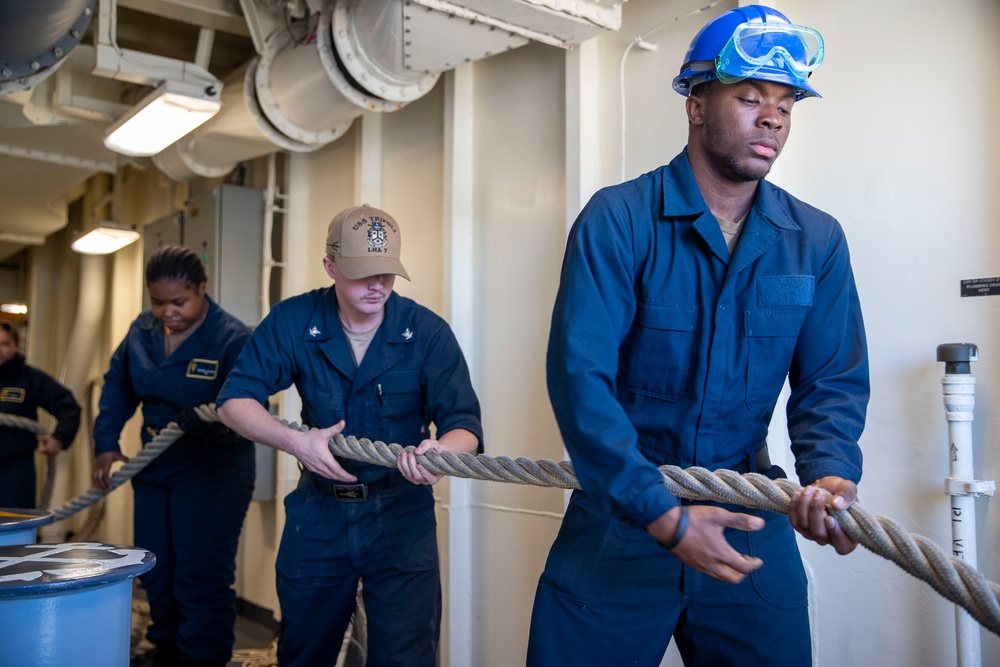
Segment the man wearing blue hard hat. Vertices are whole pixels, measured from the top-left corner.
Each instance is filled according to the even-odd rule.
[[[764,180],[789,135],[792,108],[798,100],[818,95],[807,78],[823,61],[823,37],[768,7],[745,6],[722,13],[695,36],[673,88],[686,97],[689,134],[686,148],[666,166],[595,194],[578,218],[569,237],[552,323],[547,362],[549,393],[560,429],[583,490],[574,492],[537,588],[528,651],[528,665],[658,665],[672,637],[687,665],[810,665],[811,657],[806,581],[793,530],[844,555],[856,547],[826,510],[827,491],[834,509],[848,508],[856,499],[863,459],[857,442],[863,430],[869,393],[868,361],[862,316],[844,233],[836,220]],[[666,489],[658,465],[698,466],[782,477],[785,472],[770,463],[766,442],[768,424],[787,376],[791,387],[786,419],[798,477],[805,488],[791,499],[789,517],[734,505],[680,500]]]

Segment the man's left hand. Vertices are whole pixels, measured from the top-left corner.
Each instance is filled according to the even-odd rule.
[[[437,440],[425,439],[414,450],[402,452],[397,459],[396,466],[400,473],[412,483],[420,485],[434,485],[443,477],[428,471],[416,461],[416,457],[423,454],[432,449],[439,452],[443,450]]]
[[[817,480],[812,484],[795,493],[790,500],[789,509],[789,518],[793,528],[805,537],[822,545],[833,545],[838,554],[845,555],[853,551],[858,545],[846,535],[835,518],[828,513],[826,504],[828,496],[821,490],[826,490],[832,495],[831,506],[834,510],[846,510],[857,500],[857,487],[853,482],[834,476],[827,476]]]

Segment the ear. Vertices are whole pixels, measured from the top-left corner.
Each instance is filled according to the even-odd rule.
[[[686,100],[685,107],[690,125],[700,125],[704,123],[705,105],[705,100],[702,96],[689,95]]]
[[[202,281],[196,290],[199,298],[204,298],[206,291],[206,285],[207,285],[206,281]]]
[[[323,258],[323,265],[325,270],[327,274],[331,279],[336,280],[336,270],[334,262],[327,254]]]

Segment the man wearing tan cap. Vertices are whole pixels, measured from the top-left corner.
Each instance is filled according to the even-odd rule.
[[[221,421],[244,436],[296,456],[303,468],[298,488],[285,498],[286,521],[276,565],[282,619],[277,658],[282,667],[334,664],[355,605],[357,585],[362,580],[368,631],[368,665],[434,666],[441,616],[441,598],[432,485],[440,479],[416,463],[415,456],[431,449],[470,453],[483,450],[480,408],[464,357],[448,324],[433,312],[392,292],[396,275],[410,279],[400,260],[401,239],[398,223],[386,213],[366,205],[340,211],[330,224],[323,266],[335,284],[278,303],[255,331],[217,399]],[[328,439],[341,431],[354,436],[418,447],[397,460],[397,470],[335,457],[328,448]],[[301,421],[313,430],[301,433],[274,420],[265,408],[268,397],[294,384],[303,401]],[[430,435],[431,422],[436,427],[436,440]]]

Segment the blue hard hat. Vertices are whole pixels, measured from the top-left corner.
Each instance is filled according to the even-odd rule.
[[[807,83],[808,76],[823,62],[824,46],[821,35],[809,27],[793,25],[784,14],[772,8],[758,5],[752,5],[733,9],[723,13],[705,25],[692,40],[679,74],[673,81],[673,89],[686,97],[696,84],[717,79],[727,84],[749,78],[770,81],[791,86],[796,89],[796,100],[820,95]]]

